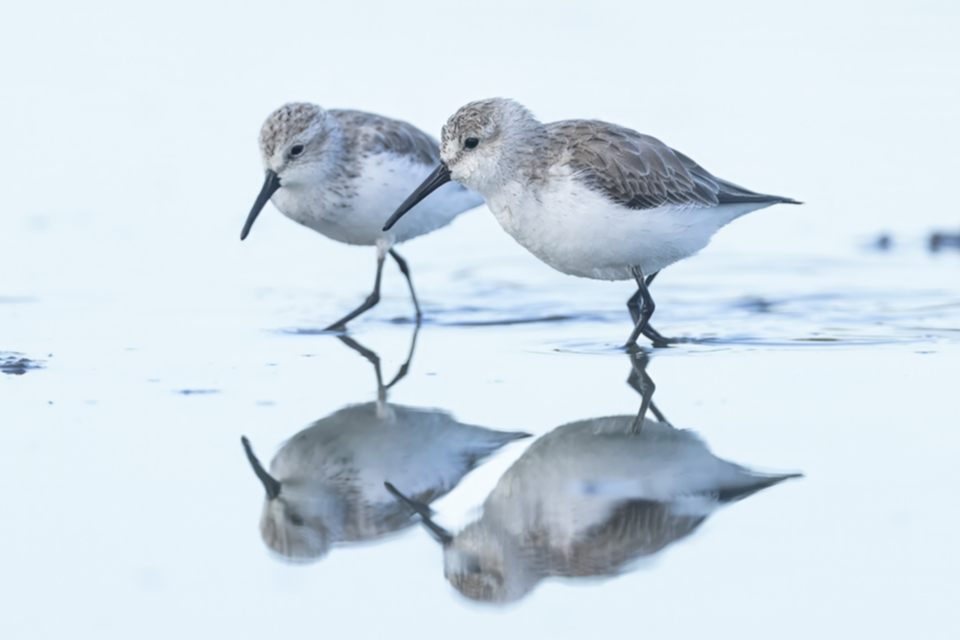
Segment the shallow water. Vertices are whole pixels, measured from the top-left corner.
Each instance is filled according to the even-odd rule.
[[[439,56],[433,39],[415,39],[363,11],[288,3],[273,9],[345,24],[327,39],[263,33],[260,7],[231,13],[174,4],[163,13],[122,14],[110,6],[53,16],[20,8],[3,57],[12,116],[1,125],[10,152],[0,162],[13,185],[1,225],[7,269],[0,284],[0,479],[6,488],[0,607],[9,637],[264,637],[268,635],[562,637],[623,633],[675,637],[952,637],[958,622],[955,494],[960,480],[955,390],[960,374],[960,251],[927,252],[929,232],[956,232],[960,217],[945,186],[955,173],[957,72],[956,9],[949,4],[809,5],[801,11],[746,4],[737,9],[605,6],[648,25],[642,51],[670,51],[635,84],[637,45],[591,9],[554,2],[546,24],[538,13],[490,3],[488,13],[414,2],[405,18],[434,34],[501,28],[509,35],[489,60]],[[584,281],[554,273],[515,245],[482,207],[399,250],[409,260],[426,317],[417,332],[402,276],[388,265],[381,305],[351,324],[350,343],[320,330],[365,298],[373,281],[373,250],[345,247],[297,227],[268,207],[244,244],[237,237],[260,181],[254,137],[264,116],[285,100],[304,98],[398,115],[433,130],[462,102],[486,95],[513,95],[545,119],[599,115],[661,136],[725,178],[808,202],[754,213],[722,230],[703,254],[664,271],[653,286],[656,329],[682,342],[631,357],[619,347],[629,332],[629,284]],[[295,514],[327,537],[312,561],[289,562],[266,546],[259,530],[265,489],[252,471],[239,439],[247,435],[264,466],[297,433],[354,415],[358,429],[329,464],[304,464],[303,503],[322,504],[322,524]],[[446,550],[381,485],[385,479],[428,503],[438,528],[454,537]],[[757,491],[702,491],[729,463],[754,480],[773,474],[803,474]],[[541,54],[552,37],[594,44],[606,64],[584,64],[572,50]],[[532,435],[479,453],[467,426]],[[419,92],[424,64],[446,76],[429,101]],[[632,439],[642,392],[650,392],[656,411]],[[53,45],[23,62],[36,23]],[[389,450],[372,432],[402,423]],[[694,487],[673,501],[648,499],[673,487]],[[889,251],[873,246],[881,232],[894,238]],[[477,604],[460,591],[508,602]],[[425,424],[448,435],[424,439]]]

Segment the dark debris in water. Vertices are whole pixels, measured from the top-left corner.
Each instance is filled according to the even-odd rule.
[[[0,352],[0,371],[9,375],[24,375],[28,370],[39,369],[43,367],[42,361],[33,360],[22,356],[22,354],[14,352]]]
[[[935,232],[930,235],[928,242],[928,247],[931,252],[937,252],[946,248],[960,249],[960,233],[951,233]]]
[[[178,390],[176,393],[183,395],[215,394],[221,391],[217,389],[184,389],[182,390]]]
[[[777,303],[760,297],[751,298],[737,302],[734,306],[743,309],[759,313],[767,313],[771,312]]]

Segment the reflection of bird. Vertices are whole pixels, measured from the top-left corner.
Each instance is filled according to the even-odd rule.
[[[469,103],[457,111],[443,126],[439,167],[417,188],[385,224],[386,230],[432,191],[452,179],[480,193],[504,230],[541,260],[565,274],[604,280],[635,280],[639,289],[628,303],[636,325],[626,345],[631,346],[642,332],[659,344],[668,341],[647,325],[655,307],[646,286],[662,268],[702,250],[716,231],[741,215],[778,203],[800,204],[788,198],[756,193],[714,176],[688,157],[657,140],[627,128],[601,121],[573,120],[542,124],[518,102],[496,98]]]
[[[289,103],[274,111],[263,125],[260,135],[260,150],[266,174],[265,182],[242,231],[241,239],[245,238],[268,199],[286,216],[337,241],[355,245],[373,245],[377,247],[377,270],[373,292],[360,307],[331,325],[325,330],[340,330],[351,320],[378,303],[382,269],[387,252],[392,256],[407,279],[419,320],[420,313],[407,265],[392,246],[447,225],[457,215],[482,203],[482,198],[458,185],[444,189],[437,200],[419,207],[415,218],[389,232],[382,231],[383,218],[426,176],[440,158],[436,140],[408,123],[364,112],[349,110],[325,110],[313,103]]]
[[[386,386],[380,383],[379,360],[373,360],[378,373],[378,402],[349,406],[322,419],[290,438],[274,456],[268,473],[255,456],[247,438],[242,439],[249,460],[267,493],[260,524],[263,540],[274,551],[291,560],[303,562],[320,559],[334,543],[372,540],[413,524],[410,512],[389,495],[383,485],[387,478],[425,505],[449,492],[484,458],[509,442],[529,435],[516,432],[501,432],[457,422],[451,415],[443,411],[394,405],[386,402]],[[368,357],[377,356],[346,337],[343,341]]]
[[[484,503],[481,517],[453,536],[434,524],[426,507],[407,500],[444,544],[445,577],[470,599],[504,603],[524,598],[542,579],[553,576],[574,577],[616,575],[631,561],[657,552],[694,531],[717,508],[797,475],[762,475],[716,457],[697,435],[658,421],[645,420],[639,434],[634,434],[636,416],[615,416],[577,422],[562,426],[539,439],[506,471]]]

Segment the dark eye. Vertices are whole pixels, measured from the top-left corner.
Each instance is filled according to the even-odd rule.
[[[469,149],[473,149],[477,147],[479,143],[479,139],[473,137],[467,138],[464,142],[464,148]]]
[[[289,513],[288,516],[290,523],[294,525],[299,527],[304,525],[304,520],[299,514],[295,513]]]
[[[290,150],[289,154],[291,157],[295,157],[301,154],[304,149],[304,145],[294,145]]]

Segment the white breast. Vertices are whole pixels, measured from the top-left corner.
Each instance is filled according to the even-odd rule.
[[[644,274],[651,274],[704,248],[717,230],[735,218],[769,204],[726,205],[715,207],[689,206],[666,206],[645,210],[629,209],[588,188],[569,174],[551,176],[551,180],[539,187],[511,184],[488,199],[488,204],[503,228],[521,244],[550,266],[566,274],[604,280],[632,279],[631,267],[639,267]]]
[[[362,159],[358,173],[343,183],[319,182],[280,188],[273,198],[274,204],[288,217],[337,241],[356,245],[395,244],[428,233],[447,224],[461,213],[480,204],[483,198],[457,184],[446,185],[419,204],[388,232],[383,232],[382,227],[390,215],[430,173],[433,168],[394,154],[378,154]]]

